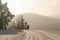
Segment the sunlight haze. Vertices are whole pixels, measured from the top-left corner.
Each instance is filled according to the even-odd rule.
[[[60,15],[60,0],[2,0],[3,3],[7,2],[8,3],[8,7],[11,13],[15,15],[23,13],[36,13],[40,15],[49,16],[50,17],[54,17],[58,18]]]

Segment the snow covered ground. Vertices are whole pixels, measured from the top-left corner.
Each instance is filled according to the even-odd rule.
[[[0,30],[0,40],[60,40],[60,36],[56,34],[50,32],[38,30]]]

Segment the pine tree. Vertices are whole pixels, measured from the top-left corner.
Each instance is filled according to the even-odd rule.
[[[20,24],[20,29],[24,29],[24,22],[23,15],[21,15],[21,20],[19,26]]]
[[[27,21],[25,22],[24,23],[25,19],[24,20],[23,15],[21,15],[21,19],[20,24],[21,29],[29,29],[29,24],[28,26]]]

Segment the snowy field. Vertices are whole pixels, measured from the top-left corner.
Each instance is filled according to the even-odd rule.
[[[38,30],[0,30],[0,40],[60,40],[60,36],[56,34],[59,34],[55,32],[56,33],[52,32],[50,32]]]

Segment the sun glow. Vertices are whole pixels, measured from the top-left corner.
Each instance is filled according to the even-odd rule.
[[[35,13],[46,16],[54,16],[59,14],[60,16],[60,0],[2,0],[3,3],[7,2],[8,3],[8,7],[12,14],[17,15],[17,14],[26,13]]]

